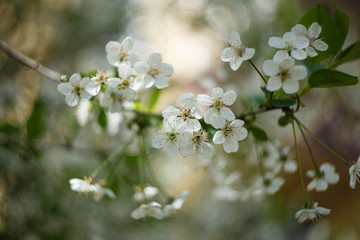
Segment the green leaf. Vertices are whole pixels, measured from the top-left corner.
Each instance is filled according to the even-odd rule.
[[[282,127],[285,127],[287,124],[288,126],[289,120],[286,116],[281,116],[278,120],[278,125]]]
[[[271,102],[272,105],[276,107],[288,107],[292,106],[296,104],[296,100],[291,98],[284,99],[280,99],[281,98],[277,99],[273,99]]]
[[[341,48],[345,41],[346,37],[348,33],[349,27],[349,18],[347,14],[338,9],[334,6],[334,19],[338,29],[339,33],[338,37],[339,41],[339,45],[337,51],[335,52],[338,52]]]
[[[253,125],[252,125],[249,130],[250,130],[255,138],[260,141],[267,141],[268,139],[268,137],[265,131],[262,129]]]
[[[107,126],[107,116],[104,109],[101,108],[98,116],[98,122],[100,126],[101,126],[103,130],[105,130]]]
[[[336,19],[334,20],[326,10],[322,6],[318,5],[306,13],[301,19],[299,23],[303,25],[308,29],[312,23],[317,22],[322,28],[319,38],[323,41],[328,44],[329,48],[324,52],[318,51],[318,55],[312,58],[308,57],[308,60],[314,64],[318,63],[330,56],[336,54],[340,49],[345,39],[348,27],[347,24],[348,19],[343,13],[336,9],[335,10]]]
[[[334,67],[334,68],[346,62],[352,61],[360,58],[360,40],[357,41],[348,47],[344,50],[341,51],[337,56],[332,67]]]
[[[28,120],[26,125],[28,138],[31,140],[35,139],[39,137],[44,133],[46,125],[46,115],[44,107],[42,103],[37,102],[34,106],[33,111]]]
[[[328,88],[332,87],[349,86],[354,85],[358,83],[358,80],[356,76],[349,75],[339,71],[326,69],[322,69],[313,73],[309,78],[309,83],[311,87],[316,88]]]
[[[151,112],[153,109],[158,99],[159,98],[162,91],[162,89],[157,89],[156,87],[152,93],[148,106],[148,110]]]

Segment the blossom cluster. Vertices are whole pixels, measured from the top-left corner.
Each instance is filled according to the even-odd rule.
[[[215,150],[209,142],[208,134],[202,126],[200,122],[203,117],[206,124],[210,124],[214,129],[219,129],[215,134],[212,140],[216,144],[223,144],[224,151],[228,153],[238,151],[238,142],[246,138],[248,132],[244,126],[244,121],[235,118],[234,114],[229,107],[235,102],[237,95],[233,90],[224,92],[222,88],[217,87],[212,90],[211,96],[200,94],[196,97],[191,93],[184,93],[180,99],[181,106],[168,106],[162,111],[163,121],[163,132],[153,138],[153,147],[161,149],[167,152],[169,156],[173,157],[180,153],[184,158],[198,152],[204,157],[209,159]],[[209,107],[202,118],[202,111],[197,103]]]
[[[122,42],[110,41],[106,46],[107,59],[109,63],[117,69],[117,74],[111,70],[107,71],[99,70],[90,76],[86,76],[82,77],[79,73],[75,73],[70,77],[69,82],[63,82],[59,84],[57,88],[59,92],[65,96],[65,100],[68,105],[72,107],[78,105],[80,99],[90,99],[98,95],[101,106],[108,108],[112,111],[119,111],[121,108],[121,102],[124,100],[131,102],[135,99],[137,90],[143,87],[148,88],[154,86],[159,89],[166,88],[169,84],[168,79],[173,73],[173,68],[170,64],[162,62],[162,56],[158,53],[153,53],[148,57],[147,61],[142,60],[140,56],[135,52],[133,38],[127,37]]]

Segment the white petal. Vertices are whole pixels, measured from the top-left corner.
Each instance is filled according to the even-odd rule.
[[[306,53],[309,57],[314,57],[318,55],[314,48],[310,46],[305,49]]]
[[[169,118],[173,116],[179,116],[181,113],[180,109],[174,106],[169,106],[165,108],[162,112],[163,119],[164,118]]]
[[[80,97],[84,99],[88,99],[88,100],[92,98],[92,95],[90,94],[85,90],[81,92]]]
[[[295,48],[299,49],[303,49],[309,46],[309,39],[305,37],[301,36],[297,36],[296,39],[294,46]]]
[[[85,88],[87,92],[93,96],[96,96],[99,92],[101,88],[101,83],[97,81],[92,81],[85,87],[87,88]]]
[[[122,81],[118,78],[109,78],[107,82],[107,85],[111,87],[112,88],[116,88],[121,82]]]
[[[268,42],[268,45],[275,48],[279,49],[283,49],[285,47],[285,43],[283,39],[278,37],[271,37]]]
[[[276,76],[269,78],[267,84],[266,89],[272,92],[273,92],[280,89],[282,85],[282,81],[280,77]]]
[[[85,88],[86,87],[89,82],[90,84],[90,80],[91,81],[89,77],[85,77],[83,78],[82,79],[80,84],[80,88]]]
[[[189,108],[193,106],[194,106],[198,105],[196,104],[196,100],[195,96],[191,93],[187,93],[189,92],[182,94],[182,96],[180,98],[180,103]]]
[[[296,38],[297,38],[295,34],[291,32],[286,32],[283,36],[283,41],[289,45],[292,46],[295,44]]]
[[[144,218],[146,215],[146,210],[147,206],[144,204],[143,204],[138,207],[138,208],[131,212],[131,217],[135,219],[137,219]]]
[[[229,106],[233,104],[235,101],[237,97],[237,95],[235,91],[234,90],[230,90],[230,91],[225,92],[222,96],[221,98],[224,104]]]
[[[144,194],[145,194],[146,198],[151,198],[155,196],[159,193],[159,189],[155,187],[151,186],[147,186],[149,187],[145,187],[143,190]]]
[[[126,100],[129,102],[133,101],[136,95],[136,91],[130,88],[125,92]]]
[[[155,79],[150,76],[151,75],[146,74],[143,79],[145,88],[149,88],[152,87],[155,81]]]
[[[235,115],[234,114],[231,110],[230,108],[226,107],[221,107],[220,111],[220,115],[224,118],[229,121],[233,121],[235,119]]]
[[[296,49],[291,51],[291,56],[295,59],[300,60],[304,60],[307,56],[306,52],[302,50]]]
[[[148,64],[144,62],[137,62],[135,65],[135,71],[140,74],[146,74],[148,73],[150,69]]]
[[[241,41],[239,33],[233,30],[230,34],[230,44],[235,47],[240,48],[241,44]]]
[[[235,152],[237,151],[239,146],[238,147],[238,143],[237,141],[233,141],[229,139],[225,139],[225,142],[223,144],[224,151],[228,153]]]
[[[105,194],[109,197],[113,199],[117,198],[116,197],[116,196],[112,190],[108,188],[105,189]]]
[[[210,124],[215,128],[220,129],[218,128],[222,128],[224,127],[226,122],[224,117],[222,115],[217,112],[214,113],[216,114],[212,114],[210,120]]]
[[[186,145],[182,147],[179,149],[181,156],[185,158],[191,155],[196,153],[196,148],[191,144],[187,144],[189,145]]]
[[[170,157],[175,157],[178,153],[178,146],[173,142],[169,142],[165,150]]]
[[[255,54],[255,49],[253,48],[245,48],[245,52],[243,53],[242,58],[244,60],[248,60],[252,58]]]
[[[201,144],[200,153],[201,155],[206,158],[211,158],[211,157],[214,153],[215,151],[211,144],[207,143],[208,142],[204,142]]]
[[[317,184],[317,179],[313,179],[307,186],[307,191],[310,191],[314,190]]]
[[[128,52],[132,50],[134,46],[134,43],[132,38],[131,37],[127,37],[122,41],[121,45],[121,49],[125,52]]]
[[[221,97],[222,97],[222,96],[224,93],[223,89],[219,87],[215,87],[217,88],[213,88],[211,95],[212,98],[217,99]]]
[[[107,43],[105,47],[107,53],[114,52],[119,52],[121,45],[119,42],[115,41],[111,41]]]
[[[154,136],[152,140],[152,144],[154,148],[164,148],[166,146],[168,137],[165,135],[157,135],[155,136]]]
[[[241,57],[237,56],[233,56],[230,61],[230,66],[233,71],[236,71],[241,65],[243,61]]]
[[[214,136],[213,138],[213,142],[216,144],[223,144],[225,141],[225,136],[223,132],[224,131],[217,131]]]
[[[71,93],[67,95],[65,99],[67,104],[72,107],[76,106],[79,102],[79,97],[78,95],[74,93]]]
[[[204,119],[205,123],[211,124],[211,121],[212,115],[217,114],[219,113],[213,108],[211,108],[207,110],[204,115]]]
[[[280,72],[280,69],[278,63],[274,62],[276,61],[270,60],[265,60],[262,66],[263,72],[268,76],[274,76]]]
[[[158,53],[152,53],[149,57],[148,59],[148,63],[149,65],[155,67],[153,66],[157,66],[161,63],[162,59],[161,55]]]
[[[228,48],[225,48],[221,51],[220,56],[222,61],[225,62],[230,62],[230,61],[235,54],[236,56],[235,50],[232,48],[226,47]]]
[[[169,76],[171,76],[173,74],[174,70],[172,66],[173,65],[171,65],[167,63],[161,63],[159,66],[158,70],[160,74],[162,74],[168,77]]]
[[[319,51],[326,51],[328,49],[328,45],[324,42],[320,40],[315,40],[311,45],[316,49]]]
[[[296,80],[287,79],[285,80],[284,81],[282,85],[282,89],[283,89],[285,93],[290,94],[296,93],[299,89],[299,82]]]
[[[307,77],[307,69],[303,66],[297,66],[293,67],[293,68],[289,70],[289,74],[291,77],[291,79],[295,80],[299,80],[303,79]]]
[[[108,53],[106,57],[109,63],[112,65],[116,66],[119,62],[119,54],[116,52],[111,52],[109,53]]]
[[[279,63],[285,59],[289,57],[288,51],[284,50],[280,50],[276,52],[273,58],[273,60],[277,63]]]
[[[122,64],[118,67],[118,71],[120,78],[125,79],[126,79],[130,76],[131,72],[131,67],[129,65],[122,63],[124,64]]]
[[[297,35],[305,35],[307,34],[307,30],[304,25],[298,24],[296,25],[291,29],[291,33],[292,32]]]
[[[281,64],[279,64],[282,69],[286,70],[292,68],[295,64],[295,60],[289,57],[287,58],[286,58],[279,63]]]
[[[59,92],[64,95],[66,96],[72,92],[73,91],[73,87],[70,83],[66,82],[68,83],[60,83],[57,87],[58,92]]]
[[[81,81],[81,77],[79,73],[75,73],[70,77],[69,81],[72,86],[76,86],[79,85],[80,81]]]
[[[205,94],[198,94],[196,99],[197,99],[198,102],[202,105],[208,106],[212,105],[214,101],[213,98],[212,98],[209,96]]]
[[[321,32],[321,26],[316,22],[315,22],[309,27],[308,32],[308,36],[312,39],[318,38]]]
[[[294,173],[297,169],[297,163],[295,161],[291,160],[287,160],[284,164],[284,168],[285,172],[292,173]]]
[[[248,132],[246,128],[242,127],[236,129],[234,129],[232,133],[233,140],[234,139],[238,141],[240,141],[246,138],[248,134]]]
[[[167,77],[166,77],[162,75],[157,75],[155,76],[155,80],[154,84],[158,89],[162,89],[169,86],[169,83]]]

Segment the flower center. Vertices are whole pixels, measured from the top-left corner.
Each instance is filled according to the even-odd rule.
[[[127,53],[121,50],[120,49],[119,57],[119,61],[122,62],[127,59],[128,55]]]
[[[166,133],[168,137],[168,138],[170,141],[174,141],[176,138],[178,134],[179,133]]]
[[[159,74],[158,69],[154,68],[152,68],[151,70],[150,68],[149,75],[152,75],[150,76],[154,77]]]

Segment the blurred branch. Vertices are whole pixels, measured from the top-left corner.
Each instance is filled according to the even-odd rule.
[[[51,79],[59,82],[60,81],[62,76],[61,74],[50,69],[42,65],[33,59],[12,48],[0,40],[0,49],[10,57],[30,68],[34,70]]]

